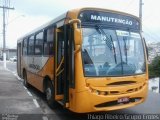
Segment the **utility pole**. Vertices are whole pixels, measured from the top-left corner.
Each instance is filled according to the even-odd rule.
[[[4,68],[6,68],[6,38],[5,40],[6,34],[6,25],[5,21],[6,23],[5,18],[5,10],[14,10],[14,8],[12,8],[4,6],[0,6],[1,9],[2,7],[3,11],[3,58]]]
[[[143,4],[142,0],[139,0],[139,16],[141,25],[140,26],[140,30],[142,33],[142,8]]]
[[[159,94],[160,92],[160,76],[159,78]]]

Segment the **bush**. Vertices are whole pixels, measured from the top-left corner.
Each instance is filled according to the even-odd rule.
[[[158,57],[155,57],[151,64],[149,64],[149,78],[160,77],[160,56],[156,56]]]

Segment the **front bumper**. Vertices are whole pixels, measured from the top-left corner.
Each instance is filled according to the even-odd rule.
[[[147,96],[148,90],[148,82],[145,82],[145,85],[144,83],[132,85],[132,87],[130,86],[120,87],[116,87],[117,92],[119,88],[119,91],[133,90],[131,93],[131,91],[123,92],[124,93],[119,92],[118,94],[114,92],[106,95],[102,94],[97,94],[97,92],[93,92],[93,91],[89,89],[88,91],[84,91],[82,92],[76,93],[76,103],[75,110],[72,110],[72,111],[80,113],[92,112],[101,111],[108,111],[122,109],[134,106],[143,102],[144,102]],[[130,101],[126,103],[119,103],[117,102],[119,98],[124,98],[122,97],[126,97],[130,98]],[[101,89],[99,88],[95,88],[99,91]],[[136,87],[140,88],[141,89],[136,89]],[[143,84],[143,87],[141,87],[141,84]],[[103,87],[102,90],[104,90]],[[112,89],[110,88],[109,88],[110,90]]]

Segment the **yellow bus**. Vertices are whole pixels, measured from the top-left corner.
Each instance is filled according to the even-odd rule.
[[[138,17],[125,13],[111,10],[95,8],[83,8],[71,10],[60,16],[50,22],[31,32],[20,38],[17,43],[17,70],[20,77],[24,79],[24,84],[27,88],[29,84],[46,94],[46,100],[49,106],[54,108],[58,102],[66,108],[74,112],[80,113],[102,111],[107,111],[121,109],[131,107],[144,102],[147,96],[148,86],[148,74],[147,55],[147,51],[144,39],[142,37],[140,28],[141,24]]]

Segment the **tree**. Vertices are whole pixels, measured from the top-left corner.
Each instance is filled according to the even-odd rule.
[[[153,60],[151,64],[149,64],[149,77],[151,78],[156,77],[160,77],[160,56],[156,56]]]
[[[152,51],[154,49],[152,47],[148,47],[148,51]]]

